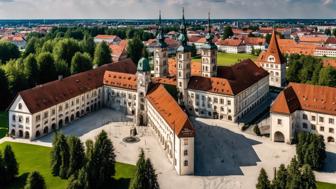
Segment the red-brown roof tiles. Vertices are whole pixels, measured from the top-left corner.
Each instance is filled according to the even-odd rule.
[[[257,63],[258,64],[260,64],[260,62],[268,62],[268,58],[270,55],[274,56],[275,62],[277,64],[284,64],[285,62],[284,58],[281,53],[278,43],[277,36],[275,31],[273,31],[272,37],[268,48],[265,53],[261,53],[258,58]]]
[[[321,86],[315,85],[294,83],[290,83],[288,87],[283,91],[279,95],[273,104],[272,103],[271,112],[278,113],[288,114],[292,113],[297,110],[305,110],[307,111],[323,113],[331,115],[336,115],[336,88],[332,87]]]
[[[43,110],[75,97],[79,95],[102,86],[103,84],[103,77],[106,70],[126,73],[135,74],[136,70],[135,65],[130,58],[117,63],[107,64],[92,70],[87,71],[70,76],[61,80],[57,80],[29,89],[19,92],[19,94],[22,98],[30,112],[32,114]]]
[[[104,85],[106,85],[120,88],[132,90],[136,90],[137,88],[137,79],[135,74],[119,73],[121,72],[106,71],[104,75],[103,82]]]
[[[190,137],[194,137],[195,135],[195,131],[191,123],[186,114],[178,104],[175,100],[164,87],[163,85],[159,85],[153,89],[148,93],[146,97],[150,103],[162,117],[164,119],[179,138]]]

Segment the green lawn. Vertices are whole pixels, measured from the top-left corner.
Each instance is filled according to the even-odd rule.
[[[228,53],[218,52],[217,60],[218,64],[218,65],[223,66],[229,66],[239,62],[239,60],[249,59],[253,60],[253,61],[257,59],[257,56],[256,56],[249,54],[244,53],[236,54],[232,54]],[[199,61],[200,63],[201,59],[199,58],[193,58],[194,61]]]
[[[3,138],[8,132],[8,113],[6,112],[0,111],[0,138]]]
[[[332,184],[328,183],[318,182],[317,184],[317,188],[320,189],[335,189],[336,188],[336,184]]]
[[[29,173],[35,170],[39,171],[43,176],[45,180],[48,189],[65,189],[67,185],[67,180],[63,180],[58,177],[52,176],[50,168],[50,156],[51,148],[33,145],[16,143],[11,143],[7,142],[0,145],[0,149],[3,150],[6,144],[10,144],[12,147],[19,165],[19,176],[17,181],[8,188],[11,189],[16,189],[23,188],[26,179]],[[131,179],[135,173],[135,166],[121,163],[116,163],[116,176],[115,174],[116,183],[115,184],[117,189],[127,189],[129,185]]]

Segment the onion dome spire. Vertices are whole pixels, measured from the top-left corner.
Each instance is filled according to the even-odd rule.
[[[180,34],[178,38],[178,39],[180,42],[180,46],[177,51],[182,52],[180,51],[184,52],[190,50],[187,44],[188,40],[186,29],[186,26],[184,12],[184,8],[183,6],[182,13],[182,18],[180,28]]]
[[[158,43],[158,47],[164,48],[167,47],[167,43],[166,45],[163,31],[162,26],[161,9],[159,13],[158,29],[158,33],[156,38]]]
[[[214,36],[211,31],[211,25],[210,14],[210,10],[208,13],[208,31],[205,37],[206,39],[206,43],[205,43],[203,48],[210,49],[216,49],[217,47],[213,42]]]

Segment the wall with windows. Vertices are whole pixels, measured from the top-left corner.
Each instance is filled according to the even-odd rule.
[[[269,72],[269,85],[272,86],[278,87],[282,87],[285,85],[286,79],[286,64],[277,64],[273,63],[274,61],[274,56],[272,61],[272,57],[269,57],[269,62],[264,62],[261,64],[264,69]]]
[[[284,142],[290,144],[291,144],[293,139],[294,139],[295,127],[295,123],[293,122],[293,118],[294,119],[292,115],[282,114],[275,113],[271,113],[270,117],[271,119],[271,133],[270,131],[271,136],[271,140],[274,142]]]
[[[268,83],[269,81],[267,76],[248,88],[241,92],[236,96],[232,96],[219,94],[193,90],[188,89],[188,111],[196,116],[205,117],[224,120],[229,121],[236,122],[251,111],[254,108],[264,100],[266,99],[269,91],[269,87]]]
[[[189,175],[194,173],[194,137],[188,138],[179,138],[164,119],[148,101],[147,102],[148,126],[152,128],[153,131],[157,137],[169,160],[174,166],[176,170],[179,175]]]
[[[49,133],[54,130],[62,127],[92,111],[99,109],[103,104],[103,89],[101,86],[100,88],[92,90],[63,102],[33,114],[29,113],[24,113],[16,111],[15,107],[21,104],[23,105],[23,110],[28,108],[23,104],[18,102],[23,102],[22,98],[19,96],[15,101],[18,101],[17,105],[15,102],[14,103],[9,111],[9,120],[14,117],[23,117],[23,119],[30,118],[31,122],[27,124],[18,127],[14,123],[10,121],[9,129],[9,133],[13,136],[32,140],[41,136]]]
[[[290,143],[294,136],[293,132],[299,132],[299,131],[315,133],[323,136],[326,143],[336,144],[335,139],[336,141],[336,116],[334,115],[322,114],[322,113],[306,111],[302,110],[299,110],[289,115],[284,116],[284,115],[279,116],[279,114],[271,113],[271,132],[273,137],[276,131],[282,131],[285,136],[286,142]],[[280,122],[282,124],[279,124],[279,120]],[[274,141],[274,138],[271,139]]]
[[[104,89],[104,103],[106,107],[119,111],[122,111],[130,115],[135,115],[136,107],[136,100],[137,92],[134,90],[130,90],[113,87],[109,86],[105,86]]]

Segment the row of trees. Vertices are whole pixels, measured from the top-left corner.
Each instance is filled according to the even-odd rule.
[[[286,169],[285,165],[281,164],[277,172],[276,173],[275,178],[271,181],[270,181],[266,172],[263,168],[261,170],[258,178],[258,182],[256,186],[257,189],[316,189],[316,183],[315,176],[311,167],[307,164],[300,166],[299,162],[298,162],[296,157],[294,157],[291,161],[291,162]]]
[[[111,53],[110,49],[106,43],[101,43],[96,46],[92,38],[86,38],[81,41],[67,38],[46,40],[33,37],[28,42],[26,50],[22,55],[22,56],[16,59],[11,59],[1,66],[0,67],[0,88],[1,92],[0,96],[4,103],[0,103],[0,109],[6,108],[12,99],[19,91],[54,80],[60,75],[65,77],[73,74],[92,69],[93,65],[94,64],[98,66],[108,63],[112,61]]]
[[[330,67],[323,67],[323,65],[321,61],[321,59],[310,56],[300,55],[295,54],[297,55],[290,55],[288,58],[288,65],[287,74],[286,72],[287,81],[291,82],[306,83],[326,86],[330,86],[335,87],[336,85],[336,69],[333,68],[329,66]]]
[[[306,164],[310,165],[312,169],[317,170],[319,170],[323,168],[324,162],[326,157],[325,146],[323,136],[305,132],[302,132],[298,134],[296,147],[296,152],[299,165],[303,165]]]
[[[115,158],[114,149],[111,141],[108,137],[106,132],[102,131],[97,137],[95,143],[89,139],[86,143],[86,151],[84,150],[84,146],[78,137],[66,137],[62,134],[56,134],[53,141],[53,148],[51,154],[52,159],[51,163],[52,173],[55,176],[59,176],[64,179],[70,178],[68,188],[75,189],[100,188],[104,188],[110,184],[111,184],[112,178],[115,174]]]

